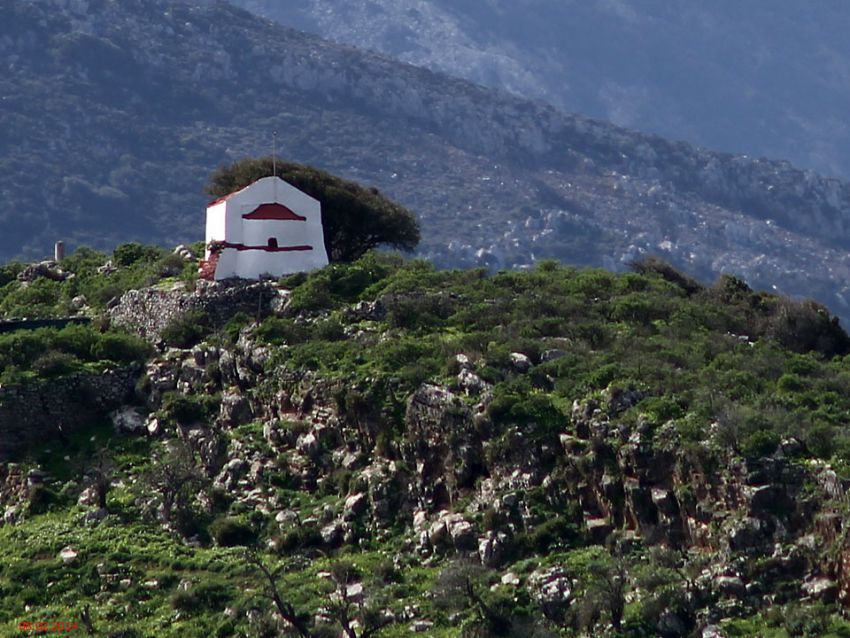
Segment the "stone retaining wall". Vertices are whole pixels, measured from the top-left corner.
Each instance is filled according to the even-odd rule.
[[[65,377],[22,385],[0,386],[0,461],[9,460],[36,442],[56,441],[56,449],[61,449],[63,438],[74,431],[104,417],[109,412],[132,400],[136,382],[141,372],[141,366],[135,365],[99,373],[76,373]]]
[[[222,327],[235,313],[242,312],[252,317],[267,315],[286,294],[270,282],[233,281],[209,282],[200,280],[193,292],[180,288],[167,289],[149,288],[128,291],[122,296],[117,304],[108,310],[108,315],[112,323],[122,327],[154,343],[159,340],[162,331],[170,322],[190,311],[204,312],[213,327]]]

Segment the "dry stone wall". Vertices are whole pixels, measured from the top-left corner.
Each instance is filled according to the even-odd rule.
[[[127,291],[108,312],[111,322],[155,343],[160,339],[161,332],[170,322],[191,311],[201,311],[213,327],[221,327],[235,314],[239,312],[254,316],[267,314],[281,303],[288,293],[280,290],[272,282],[254,282],[242,280],[211,282],[200,280],[193,291],[188,291],[181,287],[175,287],[171,289],[149,288]]]
[[[61,378],[24,385],[0,386],[0,460],[9,460],[35,443],[41,441],[57,441],[57,445],[75,430],[88,425],[132,399],[136,382],[141,372],[141,366],[135,365],[99,373],[78,373]]]

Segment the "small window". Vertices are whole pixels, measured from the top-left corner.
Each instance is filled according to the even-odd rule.
[[[276,238],[272,237],[271,236],[268,240],[268,247],[270,248],[274,248],[274,249],[278,248],[278,242]]]

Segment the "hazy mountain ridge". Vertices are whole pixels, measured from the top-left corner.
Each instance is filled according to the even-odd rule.
[[[3,7],[0,52],[10,60],[10,72],[0,82],[0,120],[12,134],[0,139],[0,188],[10,205],[4,219],[11,231],[0,241],[2,255],[44,253],[55,238],[107,247],[127,240],[186,241],[200,238],[204,197],[199,192],[211,169],[225,161],[270,152],[271,130],[279,131],[281,154],[378,186],[421,215],[424,229],[423,253],[446,265],[521,266],[546,256],[616,268],[645,252],[660,252],[705,278],[724,270],[741,274],[760,286],[776,285],[793,294],[816,295],[842,313],[836,281],[850,272],[850,262],[838,247],[846,237],[845,220],[850,203],[848,184],[797,170],[787,164],[719,154],[622,129],[366,53],[274,25],[223,4],[46,0]]]
[[[460,2],[444,0],[354,1],[341,4],[326,0],[234,0],[235,4],[324,37],[389,54],[405,61],[552,103],[560,108],[612,120],[619,124],[724,150],[787,158],[799,165],[836,175],[850,175],[850,156],[845,150],[850,132],[843,116],[850,98],[845,88],[850,74],[846,10],[840,2],[820,2],[816,11],[800,3],[759,0],[742,4],[732,0],[704,3],[691,0],[583,0],[561,1],[549,0]]]

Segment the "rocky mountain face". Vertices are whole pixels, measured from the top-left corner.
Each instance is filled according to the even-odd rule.
[[[789,164],[713,152],[624,129],[343,46],[276,25],[225,4],[89,0],[15,0],[0,7],[0,48],[8,69],[0,78],[0,189],[7,204],[0,217],[9,230],[0,241],[3,256],[45,254],[55,239],[106,247],[130,240],[189,241],[201,238],[204,198],[200,192],[211,169],[227,161],[270,152],[271,132],[277,131],[282,155],[377,187],[420,215],[424,231],[420,253],[445,266],[524,267],[543,257],[620,269],[641,254],[658,253],[704,279],[731,271],[758,286],[816,298],[846,317],[850,260],[844,251],[850,187],[843,182],[796,169]]]
[[[573,401],[553,434],[541,435],[539,424],[500,423],[494,384],[485,380],[489,364],[471,353],[454,355],[455,376],[446,383],[424,382],[409,394],[400,380],[380,375],[363,382],[279,362],[256,324],[244,327],[232,343],[205,342],[190,348],[171,348],[148,362],[137,392],[144,405],[113,412],[116,430],[124,436],[191,443],[214,488],[232,500],[231,511],[256,512],[273,521],[266,551],[288,556],[297,538],[331,554],[344,547],[356,554],[372,543],[394,545],[398,565],[438,565],[457,555],[491,570],[506,591],[529,597],[532,610],[556,626],[569,627],[584,594],[575,567],[562,564],[564,547],[600,546],[617,538],[628,548],[662,548],[678,567],[665,577],[664,565],[647,553],[630,566],[629,581],[652,623],[644,636],[727,636],[716,624],[804,601],[820,604],[846,603],[850,595],[849,552],[840,517],[849,484],[829,464],[811,458],[802,439],[790,435],[762,453],[742,455],[723,442],[719,420],[701,442],[690,439],[680,419],[657,425],[646,415],[635,421],[624,416],[650,394],[612,384],[600,393]],[[109,313],[112,320],[156,341],[145,314],[174,313],[174,307],[192,308],[199,298],[212,310],[233,297],[257,294],[257,285],[209,283],[200,291],[147,295],[147,313],[138,313],[140,291],[129,291]],[[343,307],[339,314],[347,339],[368,343],[401,302],[401,294]],[[534,369],[570,356],[577,344],[564,338],[536,357],[513,351],[508,359],[515,387],[544,378]],[[278,300],[263,313],[292,318],[297,325],[318,327],[329,313],[295,311],[291,291],[266,283],[267,296]],[[6,504],[10,524],[26,509],[22,473],[17,466],[1,471],[0,503]],[[218,409],[205,420],[168,417],[176,395],[187,401],[213,401]],[[674,578],[677,597],[641,589],[641,567],[648,559],[657,579]],[[560,558],[554,563],[517,560],[533,548],[545,553],[549,547]],[[427,632],[434,624],[432,615],[413,612],[410,633]],[[318,502],[292,499],[292,493],[323,495]],[[108,518],[105,509],[87,513],[92,522]],[[81,505],[91,505],[90,490],[79,493]],[[669,606],[651,612],[655,595]],[[388,422],[398,422],[388,440]]]
[[[850,450],[850,337],[817,305],[755,292],[731,276],[708,288],[656,260],[644,260],[639,272],[621,274],[542,263],[529,272],[441,271],[419,260],[372,252],[357,261],[278,281],[203,282],[162,272],[149,287],[129,288],[93,315],[91,324],[4,334],[0,342],[0,362],[18,362],[17,376],[4,366],[0,396],[0,622],[54,615],[141,636],[292,635],[293,618],[308,638],[335,636],[349,623],[375,636],[427,635],[454,638],[468,635],[729,637],[770,635],[844,635],[850,627],[842,613],[850,598],[846,512]],[[104,285],[117,284],[161,257],[139,246],[105,268],[106,254],[65,260],[69,275],[60,282],[31,273],[4,286],[3,295],[53,289],[58,304],[90,273]]]
[[[848,75],[847,15],[841,2],[821,2],[817,11],[791,1],[754,0],[743,4],[729,0],[707,3],[690,0],[547,0],[458,2],[451,0],[357,0],[343,4],[329,0],[234,0],[236,4],[283,23],[343,43],[388,54],[406,62],[548,102],[568,112],[578,112],[629,127],[726,151],[787,159],[800,166],[835,175],[850,176],[850,155],[846,154],[848,131],[844,114],[850,96],[842,79]]]

